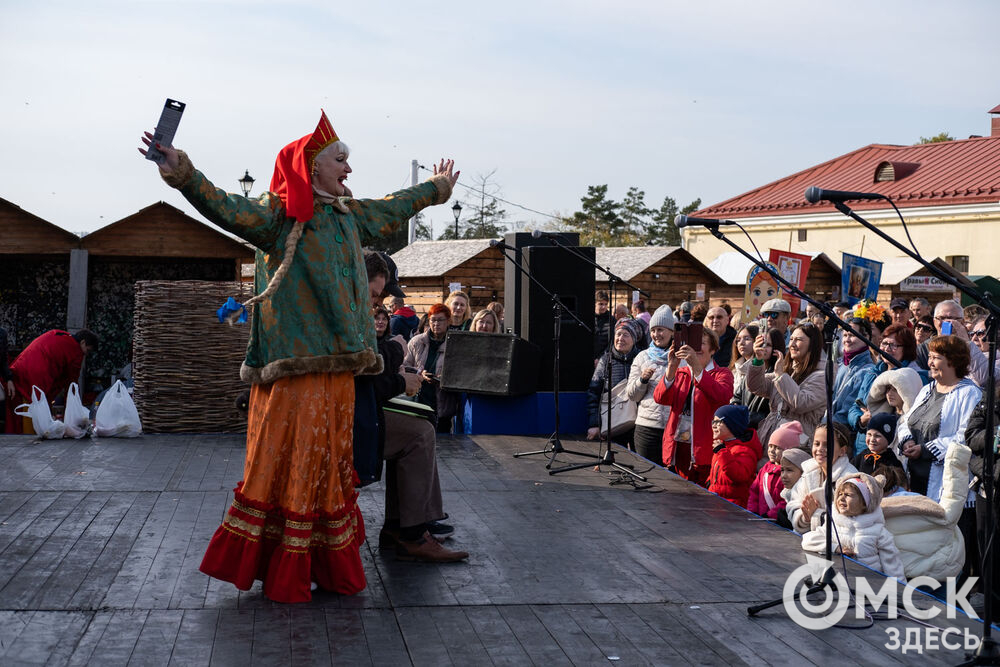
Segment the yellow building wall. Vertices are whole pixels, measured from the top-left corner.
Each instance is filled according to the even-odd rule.
[[[903,209],[910,235],[921,255],[928,260],[938,257],[944,259],[952,255],[968,255],[970,275],[997,275],[1000,271],[1000,214],[965,216],[940,216],[912,217]],[[844,217],[842,222],[831,221],[825,222],[760,225],[740,220],[766,259],[770,247],[802,253],[824,253],[840,264],[842,251],[876,260],[905,256],[903,252],[851,219]],[[685,249],[706,265],[723,253],[732,251],[731,247],[712,236],[704,229],[690,227],[685,230]],[[879,229],[909,247],[905,232],[897,217],[894,222],[888,219],[873,219]],[[729,239],[753,254],[753,248],[737,227],[722,227]],[[799,229],[807,230],[806,242],[798,242]]]

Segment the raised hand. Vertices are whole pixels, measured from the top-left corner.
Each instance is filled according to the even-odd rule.
[[[775,350],[773,353],[776,359],[776,362],[774,368],[774,373],[776,377],[779,377],[786,372],[786,362],[787,358],[785,354],[779,350]]]
[[[771,347],[770,343],[762,333],[755,340],[753,346],[754,354],[757,359],[765,361],[768,360],[771,355],[772,345]]]
[[[456,184],[461,171],[453,171],[454,165],[454,161],[450,159],[446,160],[442,158],[438,165],[434,165],[433,172],[436,175],[444,175],[448,177],[452,186]]]
[[[177,152],[174,148],[157,144],[156,147],[165,157],[165,163],[159,166],[161,171],[169,173],[178,167],[179,161]],[[153,134],[145,131],[144,135],[141,139],[142,143],[148,148],[152,144]],[[139,152],[145,156],[148,151],[142,148],[138,148]]]

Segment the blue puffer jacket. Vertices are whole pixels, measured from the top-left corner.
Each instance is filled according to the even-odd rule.
[[[855,419],[852,423],[850,412],[855,400],[862,395],[866,396],[877,374],[869,351],[866,349],[854,357],[848,365],[841,365],[837,373],[834,385],[833,410],[833,421],[843,423],[849,426],[856,434],[854,454],[858,453],[865,448],[865,432],[859,432],[860,426]]]

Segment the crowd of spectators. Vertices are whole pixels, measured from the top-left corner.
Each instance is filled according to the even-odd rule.
[[[844,535],[839,550],[896,577],[929,575],[938,578],[977,575],[983,546],[990,533],[983,521],[982,454],[986,445],[984,385],[987,377],[986,311],[945,299],[932,308],[925,298],[893,299],[887,308],[871,302],[829,304],[849,326],[834,333],[833,411],[828,415],[823,313],[810,305],[799,319],[784,299],[773,299],[762,305],[759,320],[743,322],[724,304],[681,302],[675,310],[664,304],[654,311],[647,325],[651,341],[644,345],[640,334],[647,304],[633,303],[632,314],[609,311],[607,293],[598,292],[595,316],[595,370],[590,387],[590,437],[597,437],[600,397],[620,382],[638,407],[634,431],[614,438],[650,461],[804,535],[803,547],[815,550],[828,514]],[[827,429],[835,442],[834,484],[838,487],[833,508],[826,508],[824,494]],[[676,331],[695,322],[702,324],[702,348],[672,344]],[[942,550],[940,558],[919,558],[923,533]],[[859,552],[859,545],[879,544],[875,553]],[[755,466],[745,466],[750,452],[757,452]],[[615,332],[610,349],[606,344],[609,329]],[[901,537],[898,547],[891,538],[895,530]]]
[[[588,439],[604,437],[602,403],[610,387],[637,405],[634,427],[611,438],[649,460],[803,536],[803,547],[817,551],[827,519],[838,525],[839,551],[899,578],[975,576],[987,531],[982,514],[982,454],[986,443],[983,386],[986,376],[985,312],[946,299],[932,307],[924,298],[894,299],[886,308],[870,302],[830,304],[849,327],[834,333],[833,411],[827,415],[825,316],[810,303],[799,318],[784,299],[771,299],[761,306],[759,319],[747,322],[727,304],[688,302],[651,308],[643,300],[611,309],[609,295],[601,290],[595,294],[593,374],[588,390]],[[415,326],[415,312],[395,299],[392,313],[376,310],[376,328],[408,339],[404,364],[422,375],[416,399],[434,408],[441,424],[454,415],[458,401],[439,387],[449,330],[495,333],[505,330],[499,302],[473,313],[467,294],[453,291],[445,302],[429,308],[424,330]],[[828,430],[835,443],[833,477],[837,489],[833,508],[825,507],[826,447]],[[929,560],[918,555],[931,542],[940,554]],[[685,326],[684,344],[674,339]]]

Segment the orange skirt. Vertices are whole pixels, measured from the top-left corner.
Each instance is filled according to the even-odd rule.
[[[352,372],[288,376],[266,385],[253,384],[250,396],[244,480],[235,488],[235,498],[221,526],[214,533],[199,570],[247,591],[256,579],[262,580],[264,596],[279,602],[302,602],[311,600],[310,581],[315,581],[321,589],[349,595],[363,590],[366,584],[359,548],[365,539],[363,519],[357,505],[356,476],[353,467],[353,437],[354,381]]]

